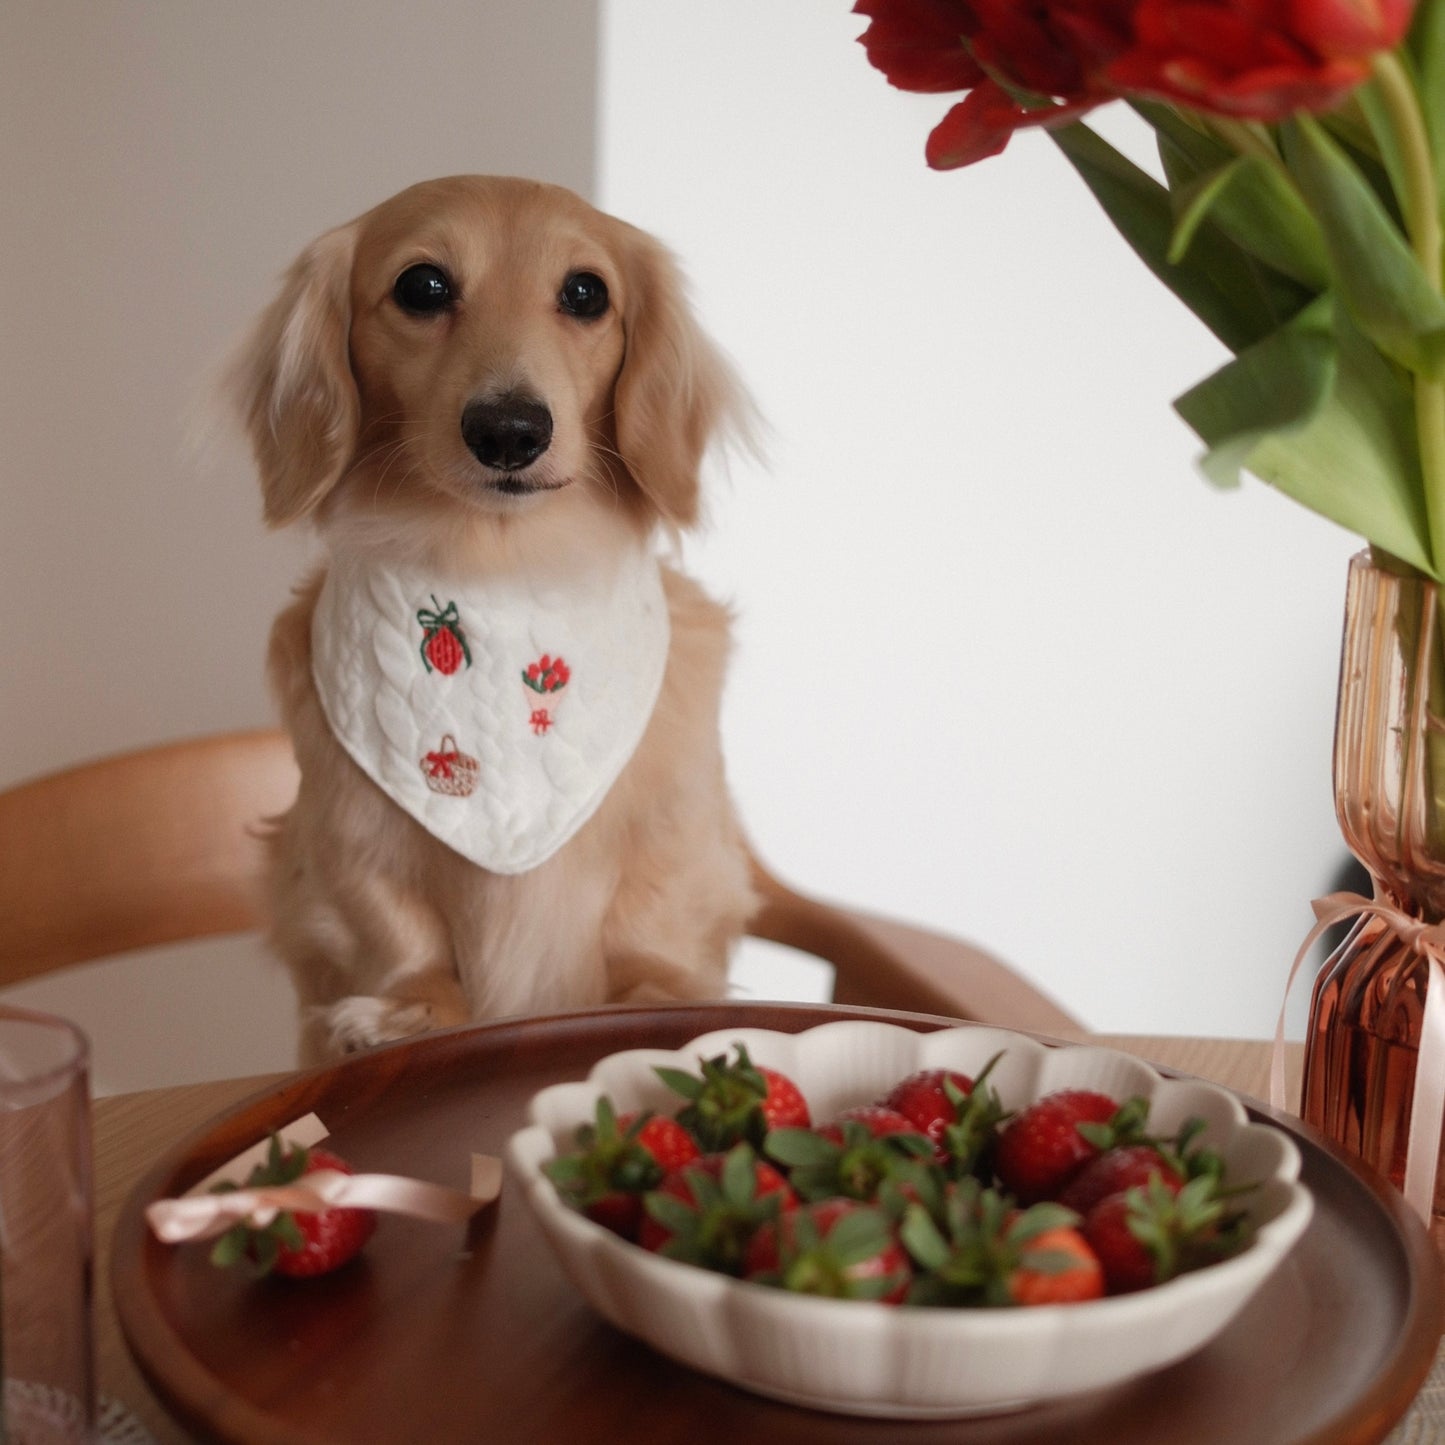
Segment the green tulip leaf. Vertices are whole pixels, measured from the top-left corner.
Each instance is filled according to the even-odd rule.
[[[1206,213],[1233,240],[1267,266],[1318,294],[1330,285],[1329,261],[1320,230],[1283,166],[1270,164],[1261,156],[1242,156],[1178,110],[1160,103],[1135,100],[1130,105],[1156,132],[1161,162],[1171,194],[1177,224],[1170,255],[1183,255]],[[1293,310],[1303,303],[1292,294],[1286,303]]]
[[[1445,300],[1433,289],[1398,228],[1371,187],[1334,140],[1310,117],[1300,116],[1281,127],[1285,158],[1314,214],[1319,218],[1340,294],[1363,331],[1390,356],[1413,371],[1435,379],[1445,379]]]
[[[1337,346],[1332,325],[1333,304],[1326,298],[1312,305],[1295,320],[1247,350],[1175,401],[1175,408],[1210,448],[1200,464],[1207,477],[1219,486],[1235,486],[1251,454],[1266,437],[1299,431],[1316,417],[1331,395],[1336,375]]]
[[[1176,408],[1209,445],[1205,471],[1217,480],[1236,464],[1295,500],[1425,572],[1433,573],[1421,469],[1413,422],[1413,401],[1402,377],[1360,332],[1345,310],[1327,297],[1314,304],[1279,336],[1267,339],[1245,370],[1233,372],[1246,358],[1239,358],[1177,400]],[[1322,376],[1330,377],[1326,395],[1316,396]],[[1250,397],[1249,386],[1264,387],[1267,396]],[[1326,317],[1332,317],[1332,341],[1323,331]]]
[[[1169,259],[1175,224],[1170,192],[1087,127],[1078,123],[1049,132],[1123,237],[1155,275],[1232,351],[1237,353],[1274,332],[1311,299],[1309,294],[1255,259],[1206,217],[1198,223],[1186,256],[1176,264]]]
[[[1357,87],[1351,98],[1366,120],[1388,182],[1388,200],[1384,202],[1397,214],[1399,207],[1395,198],[1408,194],[1407,162],[1401,148],[1398,128],[1391,119],[1380,84],[1376,81]],[[1399,225],[1398,215],[1391,215]]]
[[[1328,255],[1320,228],[1286,175],[1277,167],[1258,156],[1236,156],[1224,165],[1174,189],[1178,217],[1171,249],[1171,261],[1185,254],[1206,215],[1212,218],[1225,234],[1271,268],[1318,293],[1328,289],[1331,281]],[[1161,136],[1161,153],[1172,143]]]
[[[1378,189],[1386,178],[1381,160],[1377,136],[1359,103],[1360,88],[1356,88],[1341,105],[1319,117],[1326,130],[1342,145]]]

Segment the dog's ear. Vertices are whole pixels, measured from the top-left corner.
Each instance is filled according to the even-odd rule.
[[[624,318],[625,352],[615,389],[616,447],[633,478],[667,523],[686,528],[698,520],[700,498],[699,469],[703,454],[713,440],[749,440],[752,420],[752,407],[727,361],[702,331],[689,306],[682,277],[669,251],[647,235],[628,226]]]
[[[299,257],[286,274],[279,295],[265,311],[231,365],[229,391],[250,439],[260,474],[266,522],[283,526],[310,513],[339,479],[356,450],[360,399],[349,363],[350,276],[355,240],[355,227],[347,226],[324,234]]]

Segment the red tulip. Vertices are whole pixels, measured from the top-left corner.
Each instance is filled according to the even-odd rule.
[[[1416,0],[1033,0],[857,0],[854,11],[870,17],[861,39],[871,63],[900,89],[926,92],[968,90],[930,135],[926,153],[929,164],[939,170],[969,164],[1002,150],[1015,129],[1064,124],[1121,95],[1150,96],[1207,112],[1276,122],[1299,110],[1323,111],[1337,104],[1368,75],[1372,55],[1397,44],[1408,30]]]
[[[951,110],[930,136],[926,153],[929,164],[938,170],[964,165],[1002,151],[1013,131],[1024,126],[1063,124],[1115,96],[1100,80],[1104,67],[1132,41],[1128,17],[1137,0],[1046,0],[1042,4],[1021,5],[1015,0],[858,0],[855,10],[871,18],[861,39],[870,60],[898,88],[925,91],[967,88],[971,93]]]
[[[1277,122],[1300,110],[1321,111],[1336,105],[1369,74],[1371,56],[1398,43],[1408,28],[1415,0],[1139,0],[1134,17],[1136,43],[1107,67],[1107,82],[1121,92],[1147,95],[1209,112]]]
[[[964,47],[961,39],[970,20],[970,7],[961,0],[858,0],[853,12],[871,17],[870,23],[860,38],[871,64],[883,73],[891,84],[904,91],[928,93],[956,91],[971,88],[984,80],[984,73]]]

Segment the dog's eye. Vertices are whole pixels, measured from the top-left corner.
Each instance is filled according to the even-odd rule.
[[[430,314],[446,309],[454,299],[450,280],[442,270],[433,265],[422,263],[410,267],[403,271],[394,284],[393,297],[402,310],[415,314]]]
[[[607,309],[609,302],[608,289],[602,278],[593,273],[581,271],[572,273],[564,281],[559,294],[559,303],[564,311],[579,318],[593,319],[602,315]]]

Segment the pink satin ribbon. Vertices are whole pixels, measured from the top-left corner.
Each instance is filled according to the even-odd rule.
[[[1317,921],[1301,946],[1290,969],[1285,992],[1286,1002],[1307,955],[1325,930],[1349,918],[1357,919],[1355,926],[1323,966],[1327,970],[1355,940],[1372,917],[1427,961],[1427,975],[1411,1110],[1402,1194],[1428,1227],[1432,1219],[1442,1128],[1445,1124],[1445,967],[1445,923],[1430,925],[1417,920],[1383,898],[1368,899],[1351,892],[1340,892],[1312,902]],[[1286,1108],[1284,1058],[1285,1008],[1282,1004],[1275,1034],[1270,1073],[1270,1102],[1277,1110]]]
[[[347,1175],[335,1170],[318,1170],[293,1185],[250,1188],[155,1201],[144,1212],[153,1232],[165,1243],[214,1238],[241,1222],[263,1229],[282,1211],[309,1213],[336,1207],[367,1208],[440,1223],[462,1222],[497,1197],[501,1185],[498,1161],[474,1156],[471,1193],[400,1176],[376,1174]]]

